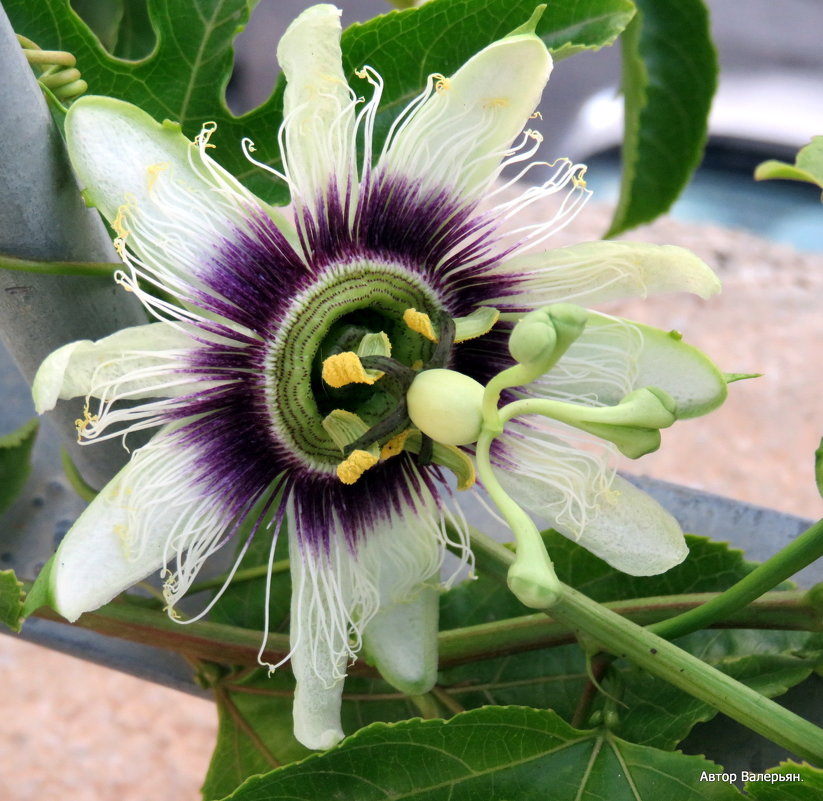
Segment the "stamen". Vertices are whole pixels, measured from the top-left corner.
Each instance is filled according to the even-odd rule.
[[[334,388],[341,388],[352,383],[361,383],[372,385],[384,374],[380,370],[366,370],[357,354],[351,351],[342,353],[333,355],[324,360],[322,368],[322,379],[330,386]]]
[[[380,459],[386,460],[400,454],[405,448],[406,442],[410,435],[414,433],[415,429],[407,429],[393,437],[387,442],[383,446],[380,453]]]
[[[337,477],[345,484],[354,484],[361,477],[364,472],[377,464],[380,459],[367,451],[361,450],[355,450],[341,463],[337,467]]]
[[[385,460],[393,457],[405,450],[411,453],[421,454],[426,446],[426,441],[430,442],[430,462],[446,467],[454,473],[458,480],[458,490],[466,490],[472,487],[476,481],[476,474],[474,464],[468,454],[456,447],[436,442],[425,436],[417,429],[407,429],[387,442],[381,450],[381,459]]]
[[[423,336],[433,342],[438,342],[438,336],[433,327],[430,316],[426,313],[420,312],[413,308],[409,308],[404,311],[403,316],[404,323],[413,331]]]

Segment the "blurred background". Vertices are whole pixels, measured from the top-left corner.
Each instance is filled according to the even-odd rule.
[[[629,467],[635,471],[805,517],[819,517],[822,509],[813,481],[813,454],[823,430],[816,378],[823,349],[823,211],[815,188],[783,182],[753,183],[753,166],[769,157],[793,160],[795,151],[823,129],[823,51],[820,47],[823,5],[816,0],[708,0],[721,66],[720,86],[711,119],[709,145],[703,166],[669,217],[629,237],[689,246],[716,268],[724,282],[724,294],[708,303],[692,298],[672,298],[619,306],[611,310],[681,331],[730,372],[764,372],[764,378],[733,385],[729,402],[719,412],[666,433],[662,450]],[[216,713],[210,701],[80,660],[77,655],[147,676],[152,658],[118,644],[112,647],[40,627],[35,622],[21,637],[0,637],[0,676],[6,689],[6,716],[0,739],[0,786],[7,801],[70,793],[73,801],[116,798],[124,801],[162,795],[195,799],[216,734]],[[595,194],[593,203],[556,240],[557,245],[599,237],[607,227],[618,184],[621,131],[619,52],[613,48],[558,62],[543,101],[544,159],[562,155],[589,163],[588,181]],[[58,436],[45,423],[36,447],[35,468],[26,493],[2,521],[0,569],[21,563],[32,569],[52,549],[82,507],[58,472]],[[227,100],[239,114],[266,100],[277,76],[276,43],[290,20],[311,3],[298,0],[261,0],[238,43],[236,65]],[[0,352],[0,433],[11,430],[33,415],[28,389],[5,352]],[[344,26],[390,10],[383,0],[341,0]],[[186,683],[186,667],[173,659],[164,667],[162,681],[175,686]],[[49,649],[23,641],[40,637]]]

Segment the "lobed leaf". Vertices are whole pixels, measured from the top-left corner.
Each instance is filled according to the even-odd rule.
[[[745,785],[745,789],[751,801],[818,801],[823,795],[823,771],[805,763],[799,764],[790,761],[786,761],[766,772],[769,779],[760,779],[748,780]],[[776,778],[775,782],[770,780]]]
[[[243,136],[256,140],[256,158],[273,167],[281,166],[276,137],[282,118],[282,77],[271,97],[258,108],[239,118],[229,112],[224,95],[233,65],[232,43],[247,21],[256,0],[148,0],[148,11],[156,46],[148,55],[129,62],[106,51],[94,33],[71,8],[68,0],[5,0],[4,6],[15,29],[45,48],[66,50],[74,54],[91,94],[110,95],[138,105],[159,120],[166,118],[180,122],[186,135],[194,138],[205,121],[215,121],[219,127],[212,141],[218,146],[212,155],[263,199],[276,204],[288,201],[286,187],[246,161],[239,147]],[[535,0],[432,0],[420,8],[393,12],[347,29],[342,42],[346,71],[356,92],[369,88],[353,74],[367,63],[383,74],[385,89],[377,123],[376,147],[380,147],[386,130],[404,104],[422,90],[429,72],[449,73],[483,47],[522,24],[534,12]],[[543,17],[537,31],[559,58],[587,49],[597,49],[613,42],[635,13],[631,0],[554,0]],[[145,51],[149,35],[143,20],[135,17],[134,2],[128,2],[117,32],[107,23],[115,54],[132,58]]]
[[[583,732],[572,728],[551,711],[514,707],[488,707],[459,715],[447,722],[413,720],[395,724],[373,724],[328,752],[249,780],[229,797],[234,801],[296,801],[335,797],[365,801],[391,799],[470,801],[481,799],[488,801],[544,801],[550,795],[552,801],[593,801],[605,798],[617,801],[724,801],[743,797],[729,784],[703,784],[698,780],[702,771],[717,772],[718,767],[702,758],[660,751],[625,742],[604,729]]]

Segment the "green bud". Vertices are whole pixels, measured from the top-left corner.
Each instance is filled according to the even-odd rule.
[[[509,351],[513,358],[521,364],[530,364],[544,355],[550,355],[554,350],[557,338],[553,324],[546,310],[540,309],[527,314],[517,323],[509,338]]]

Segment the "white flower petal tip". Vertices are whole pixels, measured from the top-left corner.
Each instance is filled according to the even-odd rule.
[[[298,680],[294,695],[293,710],[294,734],[296,739],[307,748],[314,750],[326,750],[334,746],[345,737],[340,724],[340,709],[344,681],[339,680],[329,687],[313,681],[305,682]]]
[[[355,98],[347,83],[342,67],[340,10],[331,5],[323,4],[308,8],[292,22],[279,42],[277,57],[287,81],[284,97],[284,127],[281,133],[286,156],[284,165],[294,194],[305,202],[314,202],[318,193],[325,191],[330,179],[342,186],[354,171],[355,139]]]
[[[472,57],[450,77],[433,75],[434,90],[416,110],[408,115],[390,138],[380,162],[381,169],[417,180],[423,178],[435,186],[450,186],[466,198],[479,197],[502,169],[501,164],[518,161],[516,148],[510,149],[537,107],[553,67],[551,55],[542,40],[532,33],[516,31],[513,35],[494,42]],[[528,131],[525,141],[539,142],[541,138],[538,133]]]
[[[515,256],[501,266],[498,272],[523,276],[519,291],[529,295],[530,305],[537,306],[548,303],[571,302],[588,306],[608,301],[675,292],[689,292],[706,300],[721,291],[721,282],[709,266],[689,250],[676,246],[618,241],[598,241]],[[512,295],[491,302],[512,301]]]
[[[57,402],[61,398],[65,382],[66,370],[74,352],[78,346],[91,345],[91,341],[85,340],[65,345],[49,354],[39,367],[32,385],[32,395],[36,411],[40,415],[53,409]],[[74,397],[73,394],[66,397]]]
[[[642,344],[633,367],[634,374],[633,387],[657,387],[669,394],[675,402],[677,419],[687,419],[703,415],[720,406],[727,399],[728,385],[724,375],[705,353],[683,341],[682,335],[676,331],[665,331],[634,322],[623,321],[642,336]],[[594,329],[601,325],[606,329],[613,324],[613,319],[603,315],[591,313],[588,325]]]
[[[197,384],[173,375],[184,366],[181,361],[197,344],[184,326],[165,323],[154,323],[123,329],[97,341],[85,340],[68,343],[50,354],[43,362],[35,375],[32,390],[36,411],[40,414],[53,409],[59,399],[68,399],[90,395],[96,397],[127,397],[133,399],[152,397],[173,397],[188,393],[197,388]]]
[[[188,160],[190,142],[184,137],[178,124],[170,122],[158,123],[145,112],[129,103],[108,97],[89,96],[78,99],[70,108],[65,125],[68,149],[72,164],[85,189],[85,197],[110,221],[115,219],[119,207],[128,201],[137,208],[147,203],[153,175],[160,169],[172,169],[177,176],[197,180]]]
[[[615,568],[630,575],[643,576],[663,573],[682,562],[689,553],[680,525],[673,516],[651,497],[624,479],[616,476],[608,490],[601,494],[594,515],[579,536],[567,531],[560,531]]]
[[[368,658],[377,668],[385,680],[400,691],[408,695],[419,695],[428,692],[436,684],[438,662],[437,657],[437,642],[439,607],[439,590],[432,586],[424,586],[413,600],[403,603],[392,603],[384,605],[366,626],[363,633],[364,647]]]
[[[147,547],[138,557],[129,553],[125,538],[128,522],[128,479],[131,468],[130,463],[108,484],[76,521],[59,546],[55,556],[50,578],[50,587],[53,606],[63,617],[72,622],[85,612],[96,609],[110,601],[120,593],[159,569],[163,563],[163,547]]]

